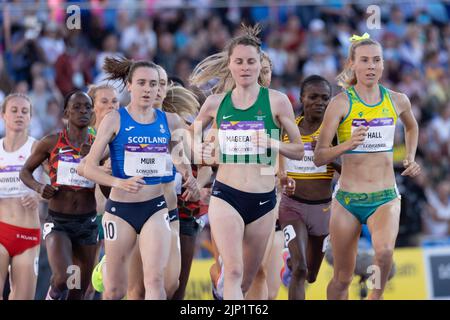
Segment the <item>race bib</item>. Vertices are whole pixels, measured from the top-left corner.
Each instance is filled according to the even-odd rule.
[[[0,196],[9,197],[18,197],[23,195],[29,192],[28,188],[22,183],[19,177],[19,173],[23,166],[21,165],[10,165],[8,166],[0,167]]]
[[[125,144],[125,150],[124,171],[126,175],[131,176],[158,177],[166,176],[167,172],[166,168],[168,165],[168,153],[167,145],[157,144]]]
[[[222,154],[233,155],[251,155],[264,154],[265,152],[264,148],[258,147],[252,142],[252,137],[258,132],[265,133],[264,121],[223,121],[220,126],[219,131],[219,141],[221,152]]]
[[[352,134],[356,128],[362,125],[368,127],[367,135],[363,143],[352,151],[361,152],[377,152],[388,151],[392,150],[394,141],[395,127],[394,118],[376,118],[371,120],[361,119],[353,119],[352,124],[351,130]]]
[[[74,155],[68,154],[59,154],[58,166],[57,171],[57,179],[56,184],[61,185],[72,186],[86,188],[93,188],[95,185],[95,183],[77,174],[77,167],[81,161],[81,156]]]
[[[309,143],[304,143],[304,155],[302,160],[297,160],[287,159],[286,164],[286,171],[289,173],[306,174],[327,173],[327,166],[325,165],[319,167],[315,166],[314,161],[313,163],[314,157],[314,151],[312,147],[312,144],[308,142]]]

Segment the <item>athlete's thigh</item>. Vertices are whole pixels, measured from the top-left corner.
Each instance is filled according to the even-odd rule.
[[[246,225],[244,234],[243,245],[244,268],[245,272],[254,272],[255,274],[262,262],[268,241],[271,233],[274,228],[274,217],[275,209],[271,210],[271,211],[250,224]]]
[[[400,199],[395,199],[379,207],[372,216],[370,216],[367,222],[367,225],[371,234],[372,242],[375,249],[382,248],[394,249],[399,229],[400,211]]]
[[[35,296],[38,272],[38,263],[40,246],[38,245],[27,250],[21,254],[13,257],[11,265],[11,292],[10,299],[27,300],[33,300]]]
[[[171,230],[170,235],[171,235],[169,259],[168,264],[166,270],[166,277],[175,277],[178,279],[179,272],[181,268],[181,251],[180,247],[179,224],[179,220],[170,222],[170,228]]]
[[[306,255],[308,244],[308,231],[306,226],[304,222],[299,218],[298,219],[287,222],[282,225],[288,249],[289,249],[290,257],[294,267],[298,266],[302,268],[306,268],[307,264],[307,255]]]
[[[91,245],[73,245],[73,257],[75,265],[79,266],[81,273],[81,279],[83,288],[81,289],[85,290],[89,283],[95,263],[97,246],[95,243]]]
[[[8,269],[10,262],[10,257],[8,252],[4,246],[0,244],[0,300],[2,299],[3,295],[4,286],[8,275]]]
[[[72,243],[69,237],[65,233],[57,231],[53,231],[46,236],[46,249],[49,263],[53,273],[57,272],[62,274],[66,274],[69,266],[73,264],[72,253]]]
[[[332,210],[330,220],[330,239],[333,255],[333,264],[335,272],[344,272],[346,276],[350,276],[353,274],[356,258],[358,242],[361,230],[361,226],[358,220],[340,204],[337,200],[333,199],[331,208]]]
[[[269,294],[269,297],[275,298],[276,294],[281,284],[281,280],[280,273],[283,266],[282,251],[284,247],[284,239],[282,231],[276,231],[274,237],[272,248],[269,257],[267,267],[268,273],[267,278],[267,282]]]
[[[171,231],[167,217],[168,212],[166,208],[157,212],[150,217],[144,225],[139,236],[139,240],[140,250],[143,267],[144,277],[149,272],[162,272],[168,261],[171,242]]]
[[[243,250],[242,246],[245,226],[241,217],[237,211],[228,202],[216,197],[211,197],[208,214],[212,235],[216,244],[219,254],[222,258],[225,264],[234,263],[242,264]]]
[[[136,233],[133,227],[121,218],[106,212],[103,217],[102,222],[105,232],[105,238],[104,242],[107,265],[107,270],[105,280],[105,285],[108,283],[114,283],[126,286],[129,261],[131,253],[136,241]]]
[[[132,250],[129,266],[128,273],[128,293],[127,295],[128,299],[141,299],[145,295],[145,291],[143,281],[143,269],[140,251],[139,240],[139,236]]]

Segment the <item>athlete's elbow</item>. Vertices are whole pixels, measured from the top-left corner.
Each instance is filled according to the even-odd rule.
[[[298,147],[298,149],[296,153],[296,160],[302,160],[304,156],[304,146],[303,144],[299,144]]]
[[[24,167],[20,170],[19,174],[19,178],[25,185],[29,187],[29,181],[28,179],[30,175],[28,169],[25,167]]]

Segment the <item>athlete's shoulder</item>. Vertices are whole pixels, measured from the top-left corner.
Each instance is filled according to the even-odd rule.
[[[289,99],[286,94],[278,90],[272,89],[269,88],[268,90],[270,99],[273,101],[289,101]]]
[[[176,128],[182,126],[184,123],[184,121],[178,114],[169,112],[165,112],[166,118],[167,118],[167,122],[170,128]]]
[[[387,92],[388,92],[392,99],[396,100],[395,101],[403,104],[404,103],[409,103],[409,99],[407,95],[403,93],[391,90],[392,89],[385,88]]]
[[[347,96],[347,91],[341,91],[333,97],[331,98],[330,103],[337,103],[339,104],[344,103],[348,103],[349,101],[348,94]]]
[[[342,91],[333,97],[330,101],[325,112],[327,114],[332,114],[332,115],[340,118],[341,119],[349,112],[350,104],[346,91]]]
[[[278,115],[292,112],[292,105],[287,95],[277,90],[272,89],[268,89],[269,91],[269,97],[270,105],[272,112],[274,115]]]
[[[398,92],[388,89],[386,89],[390,96],[395,108],[397,109],[397,113],[400,114],[404,111],[411,108],[411,104],[409,99],[407,95],[403,93]]]
[[[227,93],[221,93],[217,94],[213,94],[207,97],[203,105],[202,106],[200,111],[212,115],[210,116],[214,116]]]
[[[206,99],[204,104],[210,106],[214,106],[218,107],[218,106],[222,101],[226,95],[227,93],[225,92],[223,93],[213,94],[208,96]]]
[[[61,131],[59,132],[47,135],[40,139],[36,144],[36,148],[38,147],[42,150],[46,150],[49,152],[57,145],[59,138],[61,134]]]

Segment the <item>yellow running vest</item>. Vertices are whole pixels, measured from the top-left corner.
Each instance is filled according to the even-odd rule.
[[[369,127],[366,138],[363,144],[354,149],[345,153],[362,153],[385,152],[392,152],[393,150],[395,127],[398,117],[389,93],[387,89],[379,84],[381,101],[374,105],[368,105],[361,100],[353,86],[346,90],[350,105],[348,114],[340,123],[337,132],[338,140],[340,144],[350,139],[353,131],[358,127],[362,125]]]
[[[285,158],[285,169],[288,177],[296,179],[332,179],[334,174],[334,168],[330,164],[319,167],[316,167],[313,162],[314,152],[313,148],[311,143],[320,135],[321,125],[315,132],[309,135],[302,135],[301,137],[304,147],[305,152],[302,160],[294,160]],[[296,118],[296,122],[297,126],[305,118],[302,116]],[[289,142],[289,139],[287,135],[283,135],[283,142]]]

